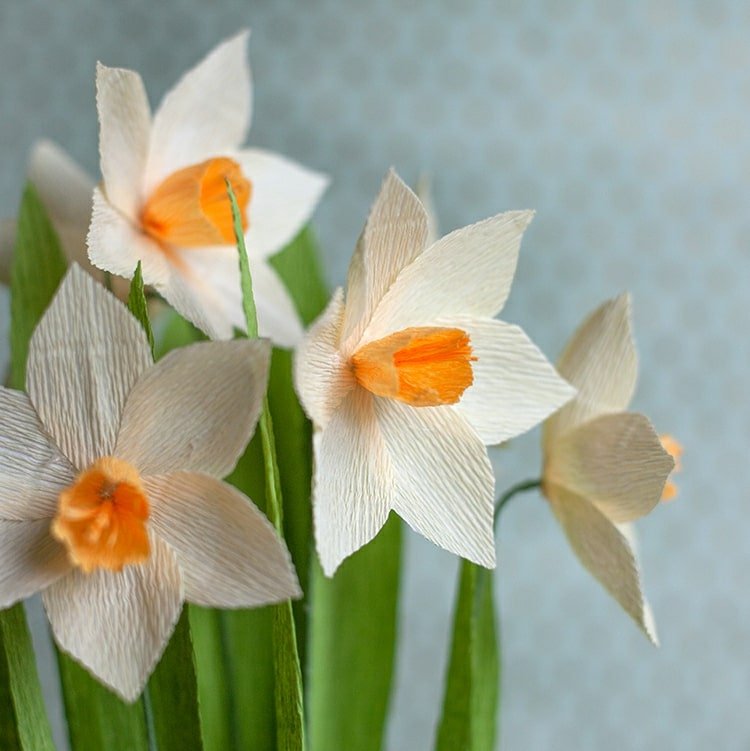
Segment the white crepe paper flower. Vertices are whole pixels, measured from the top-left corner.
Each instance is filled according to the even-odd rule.
[[[127,701],[135,700],[160,656],[179,616],[183,601],[224,608],[257,606],[299,596],[299,587],[287,549],[267,519],[239,491],[219,480],[231,471],[253,432],[261,407],[267,378],[270,346],[265,340],[200,343],[174,351],[154,365],[143,329],[118,300],[78,267],[73,265],[31,339],[27,367],[27,394],[0,388],[0,607],[6,607],[40,591],[57,643]]]
[[[584,565],[656,644],[657,639],[649,606],[643,596],[630,523],[647,514],[659,503],[674,462],[645,416],[625,411],[630,403],[637,381],[637,356],[631,330],[629,295],[623,295],[601,306],[584,321],[568,343],[557,365],[559,372],[579,390],[576,398],[546,422],[543,431],[544,466],[543,490],[574,551]]]
[[[291,298],[268,258],[289,243],[308,221],[327,183],[327,178],[276,154],[264,150],[241,148],[249,129],[251,110],[251,82],[247,54],[247,31],[220,44],[168,92],[152,117],[143,82],[137,72],[97,66],[97,103],[100,127],[100,159],[103,183],[94,191],[92,220],[88,236],[89,257],[94,265],[129,279],[140,260],[145,283],[158,290],[175,309],[213,339],[230,339],[234,328],[245,329],[236,248],[226,180],[232,184],[242,213],[261,333],[281,346],[292,347],[302,335],[302,326]]]
[[[375,537],[392,509],[417,531],[443,548],[489,568],[495,565],[493,526],[494,478],[485,445],[503,442],[531,428],[572,397],[573,392],[519,327],[492,319],[505,304],[514,273],[522,234],[532,217],[532,212],[509,212],[451,233],[427,247],[428,221],[419,199],[391,171],[371,211],[350,266],[346,296],[339,289],[296,353],[295,381],[303,405],[315,428],[314,516],[316,544],[325,574],[332,575],[342,560]]]

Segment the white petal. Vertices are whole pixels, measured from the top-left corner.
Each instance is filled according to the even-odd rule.
[[[271,344],[266,340],[237,340],[226,342],[203,342],[174,350],[142,374],[130,393],[124,408],[115,454],[134,465],[142,475],[163,474],[179,470],[202,472],[220,478],[230,474],[252,435],[262,406],[267,384]]]
[[[674,461],[664,449],[648,419],[642,415],[633,413],[615,413],[590,420],[565,434],[550,446],[545,472],[545,481],[562,486],[590,501],[614,523],[632,521],[648,513],[659,503],[666,479],[674,467]]]
[[[4,219],[0,221],[0,283],[10,286],[10,274],[14,251],[16,231],[16,220]]]
[[[400,272],[424,250],[428,235],[428,222],[425,210],[417,197],[398,176],[392,168],[386,176],[370,212],[350,265],[346,292],[347,304],[342,337],[342,341],[353,345],[357,343],[377,306]]]
[[[419,179],[415,191],[423,206],[427,217],[428,229],[427,244],[432,246],[440,237],[439,222],[436,208],[434,203],[432,185],[432,181],[429,175],[422,174]]]
[[[519,327],[491,319],[457,318],[440,324],[459,328],[469,333],[473,355],[478,359],[472,363],[474,382],[464,393],[456,408],[467,420],[485,443],[492,446],[528,431],[573,397],[575,392],[558,374],[540,351]]]
[[[24,393],[0,387],[0,519],[22,521],[44,519],[49,520],[54,516],[60,491],[72,482],[75,472],[68,461],[48,438],[28,397]]]
[[[166,646],[180,614],[182,599],[180,574],[175,556],[167,544],[151,534],[151,552],[146,564],[127,566],[119,573],[99,569],[87,575],[76,569],[49,587],[42,596],[55,639],[61,647],[127,702],[133,702],[138,696]]]
[[[219,45],[194,67],[183,75],[176,85],[166,94],[154,116],[148,165],[146,189],[148,193],[171,173],[184,167],[198,163],[210,157],[225,155],[242,144],[249,128],[251,111],[251,82],[247,51],[248,31],[242,31]]]
[[[494,503],[494,475],[485,447],[463,417],[450,407],[429,407],[415,408],[393,400],[376,399],[376,412],[392,464],[395,484],[391,506],[408,524],[437,545],[482,566],[495,568],[495,546],[493,525]]]
[[[654,643],[656,638],[648,629],[648,618],[640,583],[638,567],[634,555],[626,538],[604,514],[583,498],[562,488],[556,488],[550,499],[551,507],[563,528],[574,551],[581,562],[617,601]]]
[[[330,180],[327,176],[308,169],[278,154],[258,149],[246,149],[236,155],[245,175],[252,183],[252,192],[247,211],[249,225],[246,234],[247,253],[252,257],[266,258],[283,249],[309,221]]]
[[[373,397],[357,387],[343,400],[326,427],[315,435],[315,461],[313,506],[316,546],[324,573],[331,577],[344,559],[372,540],[386,522],[393,490],[391,464],[373,408]]]
[[[341,356],[338,346],[344,312],[343,291],[340,287],[334,294],[326,309],[311,326],[304,339],[295,352],[294,365],[295,387],[305,411],[317,428],[324,428],[343,399],[356,384],[351,371]]]
[[[238,490],[209,476],[193,473],[181,472],[163,476],[146,478],[145,485],[151,506],[153,527],[169,544],[175,552],[182,573],[186,600],[199,605],[226,608],[259,606],[301,596],[301,592],[288,550],[266,517]]]
[[[624,411],[630,403],[636,384],[638,363],[631,327],[629,295],[624,294],[603,304],[584,321],[568,342],[557,365],[559,373],[578,390],[577,398],[546,422],[544,433],[544,445],[548,447],[555,438],[579,424],[599,414]]]
[[[639,576],[642,585],[642,574],[639,562],[640,555],[637,532],[634,524],[629,522],[616,525],[627,541],[631,549],[639,571]],[[644,593],[643,606],[643,619],[647,633],[654,645],[659,646],[659,641],[658,632],[652,607]]]
[[[34,521],[12,521],[0,520],[0,608],[6,608],[46,588],[70,570],[70,565],[65,548],[50,536],[50,519],[43,519]]]
[[[117,299],[75,265],[69,271],[31,338],[27,366],[27,391],[44,427],[76,469],[84,469],[98,458],[112,453],[125,401],[134,383],[151,362],[151,352],[142,327]]]
[[[135,220],[141,207],[151,128],[150,108],[142,79],[136,72],[124,69],[110,68],[98,63],[96,76],[97,104],[100,128],[99,142],[100,162],[104,188],[108,200],[131,220]]]
[[[509,293],[515,270],[522,234],[534,215],[532,211],[511,211],[452,232],[427,249],[400,273],[378,306],[362,338],[362,343],[377,339],[404,328],[423,325],[433,320],[467,316],[491,318],[501,310]]]

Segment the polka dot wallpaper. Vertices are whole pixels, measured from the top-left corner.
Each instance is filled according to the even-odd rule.
[[[182,72],[222,38],[244,25],[252,28],[250,51],[256,89],[252,143],[277,150],[332,175],[333,183],[315,219],[329,282],[340,284],[362,222],[387,168],[393,164],[410,183],[429,173],[442,229],[449,230],[509,208],[535,208],[538,213],[524,240],[518,274],[504,317],[521,325],[552,359],[583,316],[606,298],[628,288],[632,294],[642,371],[635,406],[686,446],[679,499],[656,510],[639,528],[646,583],[664,644],[655,650],[577,563],[543,502],[532,494],[515,500],[503,517],[499,539],[498,596],[502,620],[503,686],[500,747],[508,750],[744,750],[750,747],[750,598],[746,595],[750,566],[750,401],[746,396],[750,361],[750,104],[750,5],[742,2],[504,0],[382,0],[378,3],[288,0],[206,3],[134,0],[96,3],[5,0],[0,6],[0,215],[15,213],[29,148],[37,137],[52,137],[94,174],[98,165],[93,79],[95,60],[141,70],[154,103]],[[420,539],[409,537],[403,600],[401,649],[388,749],[418,751],[431,747],[439,704],[456,569],[455,560]],[[500,488],[539,472],[538,430],[495,454]]]

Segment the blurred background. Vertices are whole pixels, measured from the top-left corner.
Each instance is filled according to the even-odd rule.
[[[535,208],[538,213],[525,238],[517,278],[503,318],[517,322],[553,360],[579,321],[600,302],[627,288],[632,291],[642,373],[634,406],[686,446],[678,500],[660,507],[639,527],[646,588],[655,611],[663,646],[655,650],[575,560],[550,513],[536,495],[521,496],[504,512],[499,537],[498,593],[503,647],[502,749],[548,749],[750,749],[750,598],[746,595],[750,564],[750,400],[746,397],[750,359],[750,135],[750,5],[744,2],[655,0],[598,2],[439,0],[204,2],[129,0],[114,2],[3,0],[0,4],[0,215],[14,215],[23,182],[28,149],[40,136],[55,139],[94,175],[98,166],[93,77],[96,60],[141,71],[153,102],[215,43],[243,26],[251,26],[250,57],[255,79],[255,114],[250,140],[332,174],[333,183],[315,219],[329,283],[340,284],[361,226],[386,169],[392,164],[412,184],[422,172],[430,174],[441,228],[447,231],[506,209]],[[439,708],[456,570],[452,557],[411,535],[403,591],[402,642],[389,738],[391,751],[429,749]],[[500,488],[539,473],[537,430],[496,454]],[[7,298],[1,299],[0,320],[7,329]]]

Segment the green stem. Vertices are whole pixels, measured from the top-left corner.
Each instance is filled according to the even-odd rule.
[[[495,526],[503,508],[514,496],[532,490],[541,488],[542,483],[541,479],[534,479],[521,482],[511,487],[500,497],[495,506],[494,518]]]

